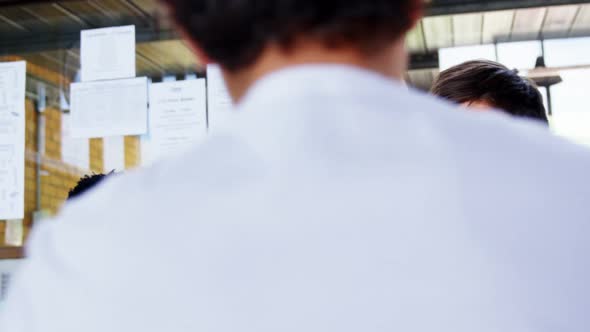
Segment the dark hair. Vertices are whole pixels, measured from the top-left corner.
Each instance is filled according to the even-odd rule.
[[[318,40],[333,48],[351,45],[368,52],[374,52],[385,46],[387,42],[397,39],[410,29],[413,22],[420,14],[424,0],[349,0],[345,1],[329,0],[160,0],[168,5],[178,26],[190,36],[213,61],[220,63],[226,69],[232,71],[241,69],[253,63],[269,43],[274,43],[288,49],[296,38],[301,36]]]
[[[76,186],[70,190],[68,196],[68,200],[79,197],[80,196],[96,186],[101,182],[109,175],[103,174],[94,174],[92,175],[87,175],[80,179]]]
[[[433,94],[453,102],[460,104],[479,101],[486,102],[491,105],[515,116],[530,118],[543,121],[547,124],[548,120],[542,96],[534,83],[530,80],[520,76],[516,70],[510,70],[506,67],[496,62],[484,60],[476,60],[463,63],[442,72],[434,84],[431,90]]]

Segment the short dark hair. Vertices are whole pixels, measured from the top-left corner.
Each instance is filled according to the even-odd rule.
[[[338,47],[352,45],[364,51],[373,52],[406,33],[419,15],[425,0],[348,0],[344,1],[326,0],[160,0],[168,6],[177,25],[195,41],[212,60],[219,63],[226,69],[232,71],[241,69],[253,63],[269,43],[273,42],[287,49],[292,45],[294,40],[301,36],[317,39],[329,47]]]
[[[548,121],[542,95],[532,81],[519,75],[517,70],[511,70],[496,62],[484,60],[477,60],[464,63],[443,71],[435,82],[431,90],[433,94],[459,104],[481,101],[515,116],[536,119],[547,123]]]
[[[94,174],[92,175],[87,175],[81,178],[75,187],[71,189],[68,195],[68,200],[70,200],[79,197],[88,191],[96,186],[106,178],[109,174]]]

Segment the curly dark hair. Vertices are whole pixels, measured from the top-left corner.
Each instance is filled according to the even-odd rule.
[[[501,64],[486,60],[475,60],[464,63],[443,71],[435,82],[431,90],[433,94],[455,103],[460,104],[481,101],[515,116],[529,118],[542,121],[548,123],[547,115],[542,96],[535,84],[531,80],[520,76],[516,70],[511,70]]]
[[[172,15],[178,26],[190,36],[212,60],[219,63],[228,70],[235,71],[254,63],[267,44],[273,42],[287,49],[291,46],[296,38],[302,36],[319,40],[329,47],[339,47],[345,45],[353,45],[363,51],[373,52],[405,34],[420,14],[425,0],[230,0],[160,0],[170,8]]]
[[[76,186],[69,191],[68,197],[68,201],[78,197],[95,187],[107,177],[112,174],[112,172],[108,174],[99,174],[87,175],[80,179]]]

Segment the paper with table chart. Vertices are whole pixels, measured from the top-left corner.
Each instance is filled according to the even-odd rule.
[[[81,75],[81,81],[84,82],[100,80],[131,78],[136,76],[135,47],[135,26],[128,26],[105,28],[81,31],[81,48],[80,53]]]
[[[86,138],[73,138],[71,135],[71,118],[70,114],[62,113],[62,124],[61,149],[63,162],[69,165],[74,166],[84,171],[90,169],[90,141]]]
[[[104,168],[105,172],[112,172],[110,171],[120,172],[125,170],[125,138],[122,136],[115,136],[111,137],[107,137],[103,138],[103,160]]]
[[[140,135],[147,133],[147,110],[148,98],[147,77],[107,81],[76,83],[71,84],[71,95],[70,102],[72,127],[71,131],[72,137],[85,138],[93,138],[113,136]]]
[[[206,88],[204,80],[200,79],[151,84],[150,89],[149,144],[150,159],[154,160],[163,157],[182,153],[205,138],[207,133]]]
[[[26,78],[26,62],[16,62],[0,63],[0,219],[24,219],[24,191],[25,147],[25,100]]]
[[[214,132],[218,128],[224,125],[232,115],[233,108],[233,103],[226,86],[220,67],[217,65],[207,65],[207,82],[209,129]]]

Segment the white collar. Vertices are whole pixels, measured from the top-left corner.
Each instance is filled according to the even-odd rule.
[[[238,108],[243,109],[248,109],[250,105],[256,105],[265,104],[273,100],[291,100],[311,95],[342,98],[350,94],[363,95],[378,95],[390,94],[401,89],[407,90],[403,83],[375,72],[358,67],[348,65],[332,64],[319,64],[317,65],[302,65],[294,66],[271,73],[260,79],[251,87]]]

